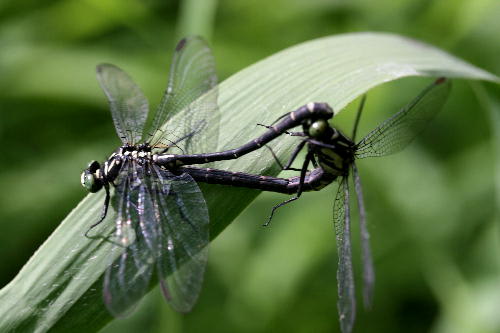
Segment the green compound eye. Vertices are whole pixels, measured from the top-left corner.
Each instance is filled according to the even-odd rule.
[[[315,138],[318,138],[322,136],[325,132],[328,127],[328,124],[326,120],[322,119],[321,119],[312,123],[309,129],[309,135]]]
[[[81,180],[82,186],[83,186],[89,191],[94,187],[95,181],[93,175],[85,172],[83,172],[82,175]]]
[[[95,174],[89,169],[87,169],[81,173],[81,183],[83,187],[87,189],[88,192],[94,193],[100,190],[103,186],[102,181],[99,180],[101,179],[97,179]]]

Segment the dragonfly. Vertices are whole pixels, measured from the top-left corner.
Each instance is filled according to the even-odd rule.
[[[174,309],[180,312],[189,312],[198,298],[207,261],[209,237],[209,219],[207,205],[195,180],[186,173],[173,173],[154,162],[154,157],[174,147],[186,152],[201,152],[215,149],[216,140],[203,140],[201,133],[208,133],[210,122],[218,122],[217,81],[214,58],[208,44],[199,37],[189,37],[181,40],[175,48],[166,89],[149,128],[144,130],[149,110],[148,101],[141,90],[125,72],[112,64],[102,64],[97,67],[98,80],[108,100],[115,128],[122,144],[103,164],[92,160],[81,176],[81,183],[89,192],[94,193],[104,188],[106,193],[101,218],[87,231],[86,235],[105,219],[110,203],[116,211],[115,227],[112,235],[106,238],[114,245],[113,253],[121,253],[107,268],[104,275],[103,300],[110,313],[116,317],[126,316],[148,290],[153,273],[156,269],[161,289],[166,299]],[[114,187],[114,196],[110,196],[110,187]]]
[[[276,159],[283,170],[299,170],[301,175],[288,178],[282,178],[254,175],[238,172],[181,166],[180,169],[189,174],[198,182],[244,187],[295,195],[291,198],[273,207],[270,216],[264,225],[268,225],[277,209],[299,198],[303,192],[320,190],[338,179],[339,186],[333,203],[334,221],[339,261],[337,275],[339,320],[342,332],[351,332],[355,323],[356,305],[351,243],[350,193],[348,179],[352,175],[358,205],[363,273],[363,299],[365,307],[369,307],[372,301],[375,276],[370,247],[370,240],[363,197],[361,181],[355,161],[363,158],[384,156],[401,151],[421,133],[445,104],[451,88],[451,82],[444,78],[439,78],[423,90],[420,94],[393,116],[384,121],[358,142],[354,142],[365,100],[365,95],[361,100],[358,110],[351,138],[329,124],[328,120],[333,116],[332,110],[326,103],[311,103],[279,118],[277,123],[268,127],[268,132],[243,146],[229,151],[203,155],[178,155],[177,163],[198,163],[200,159],[231,158],[231,153],[237,156],[268,142],[273,133],[287,134],[303,138],[292,153],[290,159],[284,166]],[[301,168],[297,169],[291,167],[301,150],[307,146],[307,152]],[[291,132],[287,130],[302,125],[303,132]],[[161,158],[175,162],[175,156],[166,155]],[[309,171],[310,163],[315,168]]]
[[[363,274],[363,300],[366,308],[371,306],[375,276],[370,247],[370,241],[360,176],[355,161],[362,158],[386,156],[401,151],[419,135],[442,108],[448,97],[451,86],[450,80],[439,78],[423,90],[420,94],[393,116],[384,121],[359,141],[355,141],[357,129],[366,98],[362,98],[358,109],[351,139],[323,119],[316,120],[312,118],[302,124],[303,132],[289,133],[305,138],[297,146],[290,159],[283,169],[289,169],[299,152],[307,145],[307,152],[301,169],[301,179],[298,184],[304,183],[303,179],[310,163],[330,176],[322,183],[337,179],[339,183],[333,206],[333,215],[339,260],[337,274],[339,320],[342,332],[351,332],[355,322],[356,305],[351,243],[350,194],[348,180],[352,174],[358,207]],[[268,223],[276,209],[299,198],[302,192],[300,185],[295,196],[273,207]]]

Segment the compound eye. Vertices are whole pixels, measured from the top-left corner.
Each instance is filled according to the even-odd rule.
[[[83,171],[81,175],[81,183],[84,188],[86,188],[88,192],[94,193],[98,191],[102,188],[102,182],[98,179],[96,177],[94,173],[90,172],[90,169],[86,169],[88,170]]]
[[[309,133],[311,137],[317,138],[321,137],[326,131],[329,126],[328,125],[327,121],[323,119],[319,119],[321,120],[314,121],[311,125],[309,129]]]

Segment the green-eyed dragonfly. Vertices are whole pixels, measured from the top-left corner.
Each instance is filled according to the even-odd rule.
[[[327,122],[334,115],[326,103],[311,103],[285,115],[262,136],[242,147],[261,145],[272,132],[288,134],[304,138],[297,146],[287,164],[281,168],[285,170],[300,170],[300,175],[285,179],[218,170],[187,167],[181,167],[197,181],[246,187],[282,193],[295,194],[293,197],[273,207],[269,218],[265,225],[269,224],[276,209],[299,198],[302,192],[320,190],[335,180],[339,179],[339,185],[334,202],[334,219],[339,259],[337,278],[338,282],[338,308],[342,332],[351,332],[354,324],[356,307],[350,234],[351,228],[348,177],[352,172],[359,212],[361,247],[364,286],[363,295],[365,306],[370,306],[375,278],[373,266],[360,177],[355,163],[356,159],[389,155],[402,150],[426,127],[443,106],[449,94],[451,82],[444,78],[440,78],[427,87],[414,99],[398,112],[378,126],[357,143],[355,141],[356,133],[365,98],[361,99],[351,139]],[[298,154],[307,144],[307,152],[301,169],[295,169],[290,167]],[[288,132],[286,130],[302,124],[303,132]],[[180,161],[193,162],[198,157],[182,156]],[[310,163],[316,168],[308,171]]]
[[[218,122],[215,62],[211,50],[200,37],[190,37],[180,40],[175,49],[167,87],[148,131],[144,131],[149,108],[147,99],[130,77],[114,65],[102,64],[97,67],[98,80],[109,102],[115,128],[123,145],[102,164],[92,161],[81,177],[82,184],[92,193],[104,188],[106,196],[101,217],[86,234],[106,217],[110,200],[116,212],[114,233],[109,239],[121,254],[107,268],[104,279],[103,296],[106,307],[115,316],[125,316],[147,291],[155,267],[164,297],[177,311],[184,312],[190,311],[196,301],[200,291],[207,259],[207,250],[209,239],[208,210],[202,194],[193,178],[185,173],[175,174],[153,162],[153,158],[174,146],[189,152],[200,152],[214,150],[217,140],[205,140],[195,134],[206,132],[209,122]],[[114,187],[115,192],[111,200],[110,183]]]

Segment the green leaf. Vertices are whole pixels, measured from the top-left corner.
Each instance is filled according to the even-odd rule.
[[[356,33],[323,38],[304,43],[287,49],[243,70],[221,83],[219,103],[221,114],[219,149],[236,147],[259,135],[264,129],[257,127],[256,123],[270,123],[281,115],[311,101],[327,102],[338,112],[359,95],[382,83],[409,76],[442,76],[486,80],[500,82],[499,78],[431,46],[395,35],[376,33]],[[89,332],[98,330],[112,319],[104,307],[101,297],[102,275],[109,260],[110,245],[100,240],[89,240],[82,235],[99,215],[103,201],[103,193],[89,195],[72,211],[11,282],[0,291],[0,332],[22,331],[43,332],[49,330],[56,331]],[[210,209],[212,238],[216,236],[258,195],[257,191],[221,186],[201,185]],[[279,172],[266,150],[261,150],[237,160],[218,163],[214,167],[232,170],[275,175]],[[284,156],[293,145],[295,141],[283,139],[274,148],[279,156]],[[101,227],[109,232],[113,225],[113,213],[109,215]],[[79,170],[75,170],[75,178],[79,177]]]

